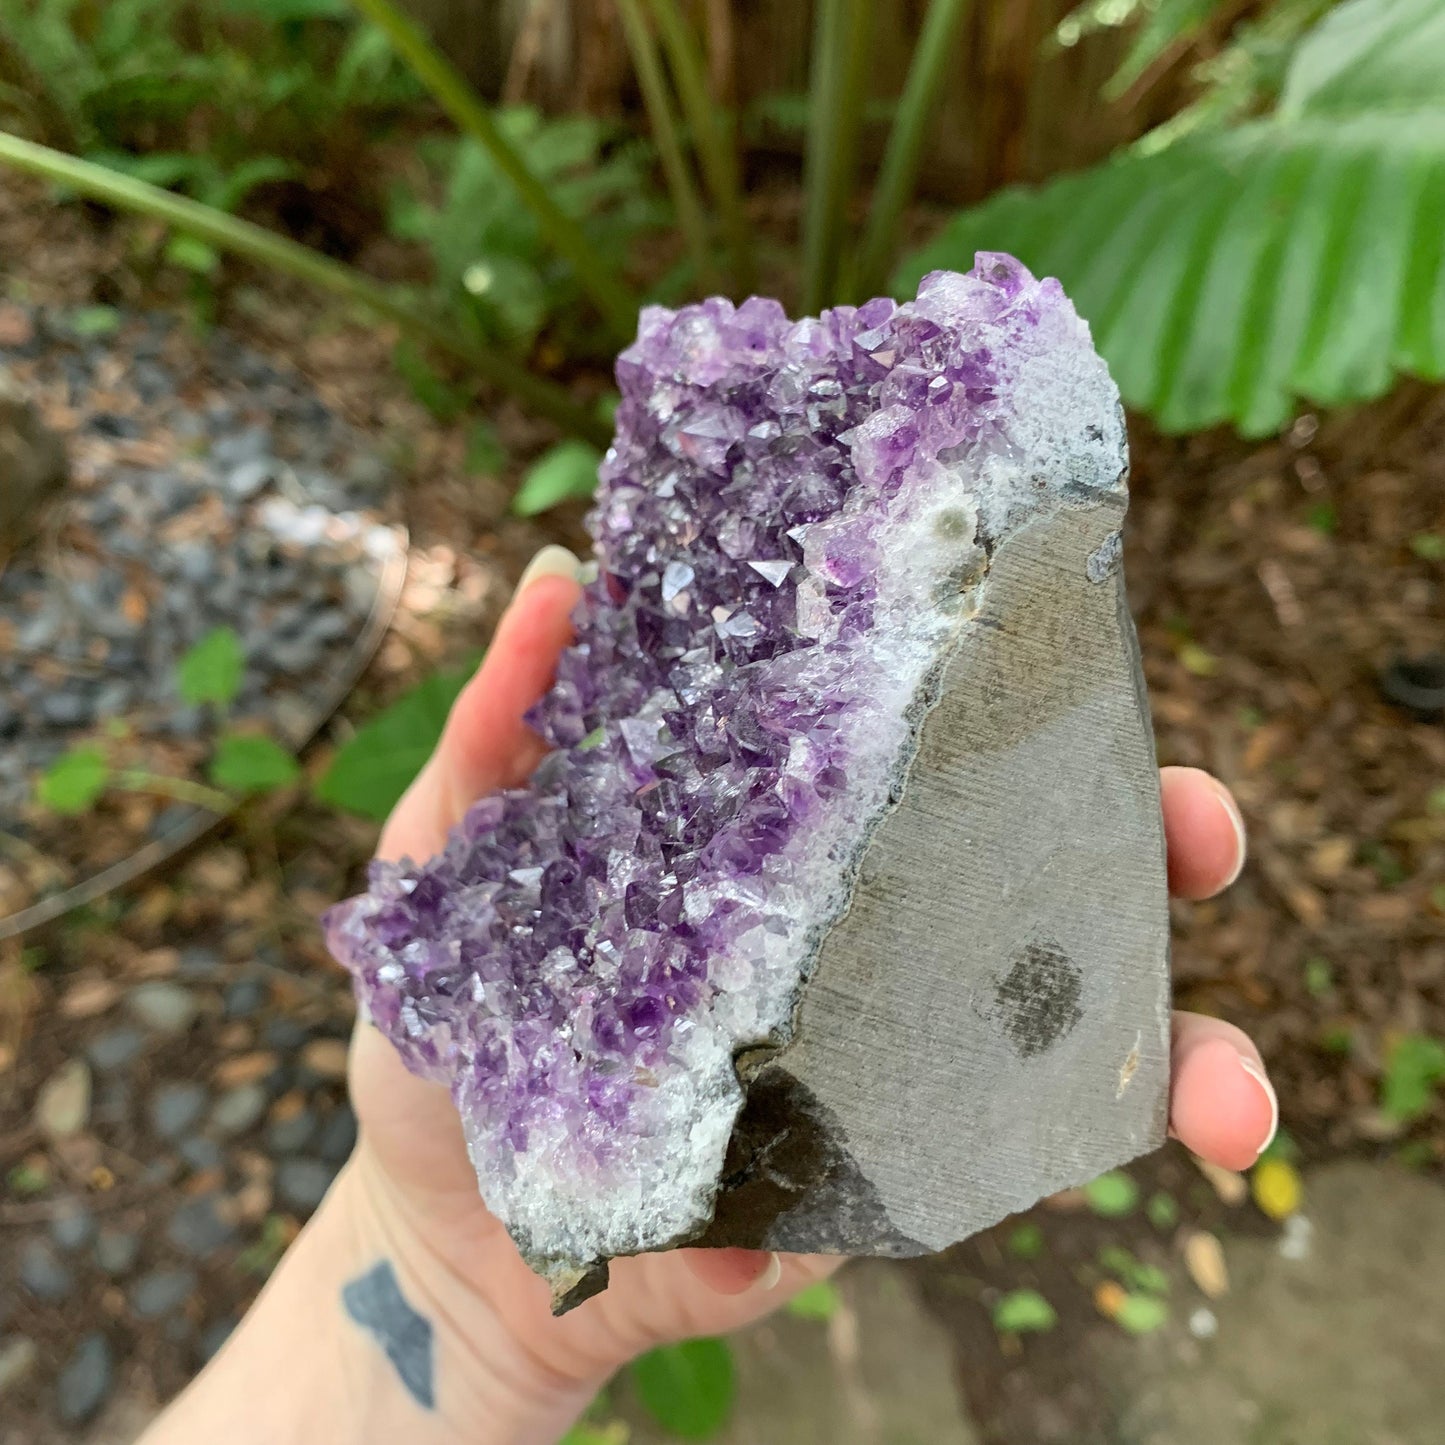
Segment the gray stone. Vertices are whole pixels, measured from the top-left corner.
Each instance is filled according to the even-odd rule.
[[[235,1329],[236,1321],[231,1318],[223,1318],[210,1323],[199,1335],[196,1346],[200,1363],[205,1364],[217,1355]]]
[[[39,1362],[39,1351],[34,1341],[27,1336],[16,1335],[0,1340],[0,1399],[26,1382]]]
[[[79,1200],[69,1200],[58,1206],[50,1226],[51,1239],[58,1248],[66,1252],[73,1252],[87,1246],[95,1236],[97,1226],[93,1215]]]
[[[136,1019],[154,1032],[165,1035],[180,1035],[189,1030],[198,1015],[199,1007],[196,997],[190,990],[169,981],[149,981],[132,988],[126,996],[126,1006]]]
[[[19,383],[5,370],[0,368],[0,476],[5,477],[5,486],[0,489],[0,557],[18,550],[37,528],[45,504],[63,488],[66,477],[65,447],[58,435],[49,429]]]
[[[82,1423],[95,1415],[108,1398],[113,1385],[114,1374],[111,1348],[105,1335],[95,1332],[84,1337],[60,1372],[56,1384],[56,1406],[59,1417],[66,1424]]]
[[[195,1272],[188,1269],[163,1269],[153,1271],[139,1278],[130,1288],[129,1301],[132,1311],[143,1320],[159,1319],[177,1309],[196,1291],[199,1282]]]
[[[937,702],[926,712],[900,804],[881,819],[865,848],[849,908],[824,939],[789,1042],[739,1064],[746,1091],[707,1244],[812,1252],[903,1255],[937,1251],[1065,1187],[1079,1184],[1163,1142],[1169,1062],[1168,914],[1157,769],[1135,638],[1117,571],[1091,581],[1086,562],[1119,529],[1126,501],[1118,477],[1088,478],[1090,500],[1039,515],[998,542],[976,594],[977,608],[943,665]]]
[[[276,464],[268,459],[259,457],[240,463],[228,472],[226,482],[231,495],[240,500],[250,500],[271,482],[276,472]]]
[[[298,1153],[305,1149],[315,1135],[318,1125],[317,1117],[311,1109],[305,1108],[298,1113],[288,1118],[271,1122],[267,1127],[265,1137],[266,1147],[272,1154],[285,1155]]]
[[[37,1299],[46,1303],[56,1303],[69,1297],[75,1286],[74,1274],[46,1240],[32,1239],[20,1251],[18,1274],[21,1283]]]
[[[195,1135],[181,1141],[178,1146],[178,1151],[185,1164],[193,1170],[199,1172],[220,1167],[224,1158],[223,1152],[218,1142],[203,1135]]]
[[[36,1127],[47,1140],[56,1141],[68,1138],[82,1131],[90,1120],[92,1085],[91,1071],[83,1059],[71,1059],[60,1067],[42,1086],[38,1094],[35,1112]]]
[[[223,1135],[234,1136],[247,1131],[260,1121],[268,1105],[268,1092],[259,1082],[234,1087],[221,1096],[212,1111],[210,1118],[210,1128]]]
[[[86,1054],[92,1066],[103,1073],[126,1066],[138,1057],[144,1045],[144,1036],[134,1028],[122,1026],[97,1036],[87,1045]]]
[[[308,1041],[309,1033],[305,1027],[292,1019],[283,1017],[272,1020],[265,1025],[262,1035],[264,1044],[268,1047],[282,1053],[298,1050]]]
[[[226,968],[219,953],[211,948],[192,945],[181,948],[177,974],[179,978],[200,982],[214,982],[223,976]]]
[[[326,1120],[317,1142],[316,1151],[322,1159],[335,1164],[344,1163],[354,1149],[357,1137],[357,1125],[355,1116],[349,1104],[342,1102]]]
[[[170,1141],[178,1139],[200,1119],[208,1103],[209,1095],[205,1086],[192,1082],[172,1082],[160,1083],[152,1092],[147,1107],[147,1115],[151,1128],[160,1138]]]
[[[321,1160],[304,1158],[284,1159],[277,1167],[275,1181],[277,1194],[282,1202],[297,1210],[308,1212],[318,1207],[339,1171],[337,1166]]]
[[[108,1275],[115,1277],[127,1274],[135,1267],[140,1255],[141,1240],[138,1233],[114,1228],[106,1228],[101,1231],[96,1241],[94,1254],[97,1266]]]
[[[97,1124],[113,1127],[124,1125],[129,1120],[134,1100],[134,1091],[129,1080],[122,1078],[110,1078],[102,1081],[94,1103],[93,1116]]]
[[[187,1201],[176,1209],[167,1228],[166,1237],[171,1245],[189,1258],[204,1259],[230,1243],[235,1238],[235,1228],[219,1211],[219,1196],[212,1194]]]
[[[224,996],[224,1010],[227,1018],[249,1018],[261,1010],[267,1001],[269,991],[265,981],[255,978],[243,978],[235,981],[226,988]]]

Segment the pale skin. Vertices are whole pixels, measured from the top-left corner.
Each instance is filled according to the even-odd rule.
[[[818,1256],[775,1256],[740,1250],[681,1250],[614,1262],[610,1289],[558,1320],[550,1314],[547,1289],[524,1265],[504,1230],[480,1200],[455,1110],[444,1090],[410,1075],[380,1033],[362,1024],[353,1037],[349,1084],[361,1127],[357,1151],[227,1347],[147,1433],[140,1445],[312,1445],[384,1445],[402,1438],[410,1445],[554,1445],[616,1368],[655,1344],[735,1329],[768,1314],[799,1289],[833,1271],[840,1261]],[[542,753],[521,715],[547,686],[578,595],[575,558],[549,547],[529,569],[480,669],[457,701],[437,751],[399,804],[381,835],[380,857],[422,859],[440,850],[448,830],[479,794],[524,780]],[[1217,1019],[1175,1014],[1170,1130],[1195,1154],[1231,1169],[1251,1166],[1274,1133],[1278,1109],[1257,1051],[1243,1032]],[[1180,898],[1203,899],[1230,885],[1244,862],[1244,829],[1227,789],[1198,769],[1165,768],[1161,784],[1171,890]]]

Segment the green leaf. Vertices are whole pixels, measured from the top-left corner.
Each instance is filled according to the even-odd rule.
[[[201,276],[212,276],[220,265],[220,255],[214,248],[194,237],[183,234],[176,234],[169,239],[164,249],[164,258],[171,263]]]
[[[1110,1171],[1094,1179],[1083,1188],[1088,1206],[1096,1213],[1107,1218],[1121,1217],[1132,1212],[1139,1202],[1139,1188],[1133,1177],[1122,1171]]]
[[[1168,1304],[1156,1295],[1146,1294],[1128,1294],[1112,1317],[1120,1327],[1130,1334],[1141,1335],[1156,1331],[1167,1323],[1169,1316]]]
[[[475,421],[468,431],[465,456],[465,467],[468,473],[489,476],[496,476],[506,464],[507,452],[494,425],[486,420]]]
[[[1170,1290],[1170,1279],[1166,1272],[1157,1266],[1137,1258],[1130,1250],[1119,1244],[1107,1244],[1099,1249],[1098,1259],[1101,1266],[1114,1275],[1130,1289],[1147,1293],[1164,1294]]]
[[[1271,118],[1189,138],[1159,152],[1131,150],[1100,166],[1033,189],[1009,189],[954,219],[937,240],[907,261],[895,278],[895,290],[910,295],[923,273],[937,268],[968,269],[980,249],[1011,251],[1038,274],[1058,276],[1092,331],[1129,405],[1150,413],[1165,431],[1191,431],[1229,420],[1248,436],[1272,433],[1289,420],[1300,397],[1321,406],[1368,400],[1385,393],[1399,373],[1445,378],[1445,103],[1413,110]],[[1445,96],[1445,53],[1439,54],[1440,96]]]
[[[70,330],[78,336],[90,338],[113,334],[120,326],[120,314],[114,307],[103,305],[92,305],[78,308],[70,313],[67,318]]]
[[[1172,1195],[1164,1191],[1158,1191],[1149,1198],[1146,1205],[1146,1216],[1155,1228],[1164,1231],[1172,1229],[1177,1225],[1180,1215],[1179,1204]]]
[[[444,380],[411,341],[402,341],[393,350],[393,361],[398,372],[407,383],[416,399],[440,422],[449,423],[456,420],[467,408],[467,396],[461,390]]]
[[[836,1286],[829,1280],[821,1280],[805,1288],[792,1298],[787,1305],[788,1312],[798,1318],[825,1321],[832,1318],[841,1307],[842,1301]]]
[[[1292,116],[1306,111],[1355,112],[1372,108],[1438,104],[1441,99],[1441,56],[1445,51],[1445,7],[1436,0],[1351,0],[1332,9],[1303,39],[1293,57],[1280,99],[1280,113]]]
[[[1411,549],[1417,557],[1430,562],[1445,562],[1445,534],[1422,532],[1413,536],[1410,543]]]
[[[656,1349],[635,1360],[630,1370],[640,1400],[659,1423],[670,1432],[687,1440],[705,1440],[721,1430],[731,1412],[735,1391],[734,1369],[730,1348],[722,1339],[702,1338]]]
[[[1221,4],[1221,0],[1156,0],[1128,53],[1104,88],[1105,98],[1120,98],[1159,57],[1200,30]]]
[[[1334,986],[1334,975],[1332,967],[1327,959],[1319,956],[1311,956],[1304,961],[1304,974],[1306,988],[1313,997],[1320,998],[1329,994]]]
[[[243,794],[269,791],[288,785],[296,779],[301,771],[294,757],[270,738],[257,734],[229,733],[219,739],[209,767],[210,781],[218,787]]]
[[[513,511],[520,516],[536,515],[570,499],[591,496],[597,484],[597,469],[602,457],[596,448],[579,441],[565,441],[550,449],[529,468],[513,501]]]
[[[314,790],[323,802],[383,822],[433,750],[440,736],[451,706],[473,672],[467,671],[434,675],[363,724],[335,756]]]
[[[1045,1246],[1044,1236],[1040,1226],[1030,1220],[1019,1225],[1010,1233],[1007,1243],[1007,1248],[1010,1255],[1019,1260],[1028,1261],[1036,1259],[1043,1253]]]
[[[177,665],[177,684],[182,700],[193,706],[211,702],[223,707],[234,701],[240,690],[245,668],[245,656],[238,634],[229,626],[220,626],[205,635],[182,656]]]
[[[37,800],[45,807],[65,815],[75,815],[88,810],[108,786],[111,776],[110,764],[102,750],[94,746],[80,746],[61,756],[39,778],[36,789]]]
[[[1010,1292],[999,1300],[993,1309],[993,1322],[997,1331],[1014,1334],[1049,1331],[1057,1324],[1057,1314],[1052,1305],[1038,1291],[1026,1288]]]
[[[1402,1036],[1390,1050],[1381,1084],[1381,1107],[1384,1113],[1402,1123],[1413,1122],[1429,1112],[1433,1104],[1435,1087],[1445,1080],[1445,1044],[1427,1035],[1416,1033]]]

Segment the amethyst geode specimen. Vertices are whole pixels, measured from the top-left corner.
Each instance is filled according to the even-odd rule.
[[[1116,391],[1062,290],[1002,256],[982,255],[971,275],[932,274],[910,304],[879,300],[794,323],[769,299],[648,310],[616,369],[623,399],[591,521],[599,567],[534,725],[554,748],[525,787],[480,799],[438,859],[373,869],[369,891],[329,915],[330,946],[353,973],[361,1003],[415,1072],[448,1084],[460,1111],[484,1198],[564,1305],[602,1285],[607,1258],[689,1241],[892,1254],[935,1248],[1153,1145],[1162,1127],[1167,1045],[1166,895],[1152,747],[1118,566],[1126,448]]]

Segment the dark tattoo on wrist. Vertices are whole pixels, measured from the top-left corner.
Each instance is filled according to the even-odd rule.
[[[375,1339],[397,1371],[405,1388],[419,1405],[428,1410],[435,1408],[433,1341],[432,1324],[408,1303],[401,1291],[390,1261],[382,1260],[371,1269],[342,1288],[342,1302],[348,1316]]]

